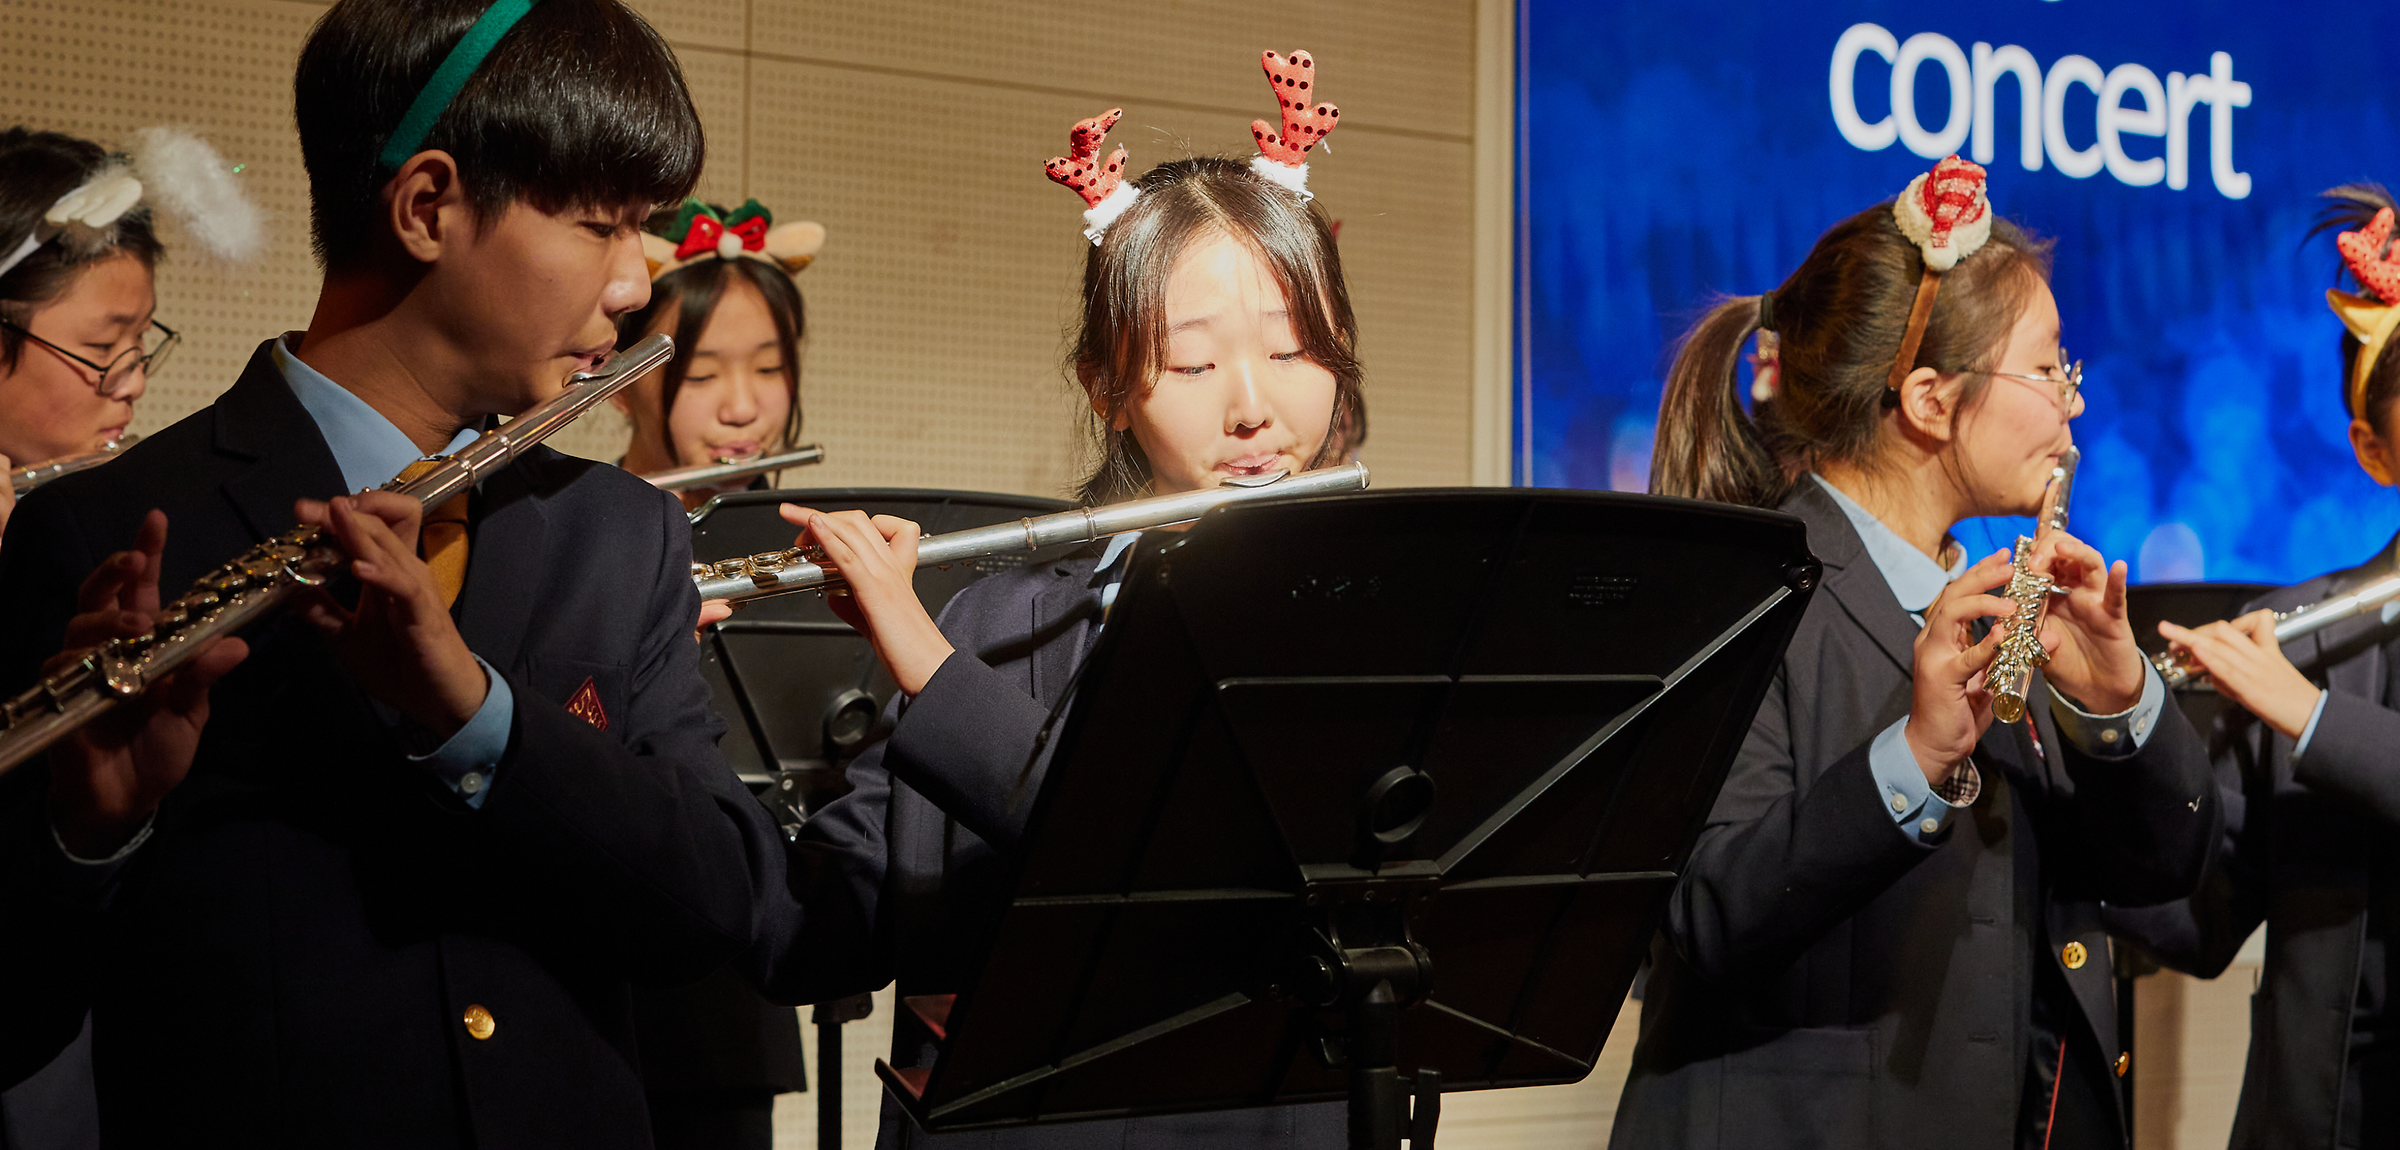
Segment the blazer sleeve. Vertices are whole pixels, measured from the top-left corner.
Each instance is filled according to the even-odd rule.
[[[2306,753],[2293,762],[2293,780],[2304,787],[2350,800],[2387,825],[2400,824],[2400,771],[2394,771],[2394,748],[2400,747],[2400,714],[2357,696],[2335,691],[2329,692]]]
[[[2171,698],[2154,730],[2138,752],[2125,758],[2097,758],[2083,752],[2072,740],[2059,738],[2060,752],[2074,788],[2073,817],[2100,898],[2116,906],[2147,906],[2184,898],[2196,891],[2219,849],[2225,826],[2219,785],[2203,741]]]
[[[955,651],[907,708],[890,740],[884,767],[997,850],[1011,853],[1018,847],[1049,752],[1041,737],[1050,712],[1022,688],[966,650]]]
[[[456,816],[478,821],[477,833],[496,855],[491,873],[507,886],[504,907],[617,960],[627,978],[668,985],[696,981],[749,945],[776,904],[761,896],[784,883],[784,841],[772,818],[721,757],[715,742],[719,731],[690,630],[700,605],[689,575],[690,530],[660,501],[658,565],[639,607],[647,624],[635,658],[627,705],[604,733],[557,707],[528,704],[539,697],[529,684],[510,681],[516,700],[513,736],[483,808]]]
[[[880,988],[893,980],[896,960],[884,889],[890,878],[889,820],[895,780],[910,787],[995,848],[1006,853],[1020,840],[1030,803],[1012,801],[1030,759],[1035,763],[1021,790],[1030,796],[1048,759],[1036,746],[1048,712],[1032,695],[969,651],[981,649],[988,610],[977,586],[953,598],[936,622],[958,647],[912,701],[896,694],[883,713],[892,736],[860,755],[845,771],[853,790],[806,819],[793,846],[790,871],[779,899],[787,907],[807,909],[806,930],[769,929],[746,958],[753,980],[775,1001],[814,1002]]]
[[[2267,853],[2273,772],[2266,767],[2279,739],[2272,730],[2238,708],[2228,707],[2217,721],[2214,783],[2223,816],[2212,859],[2196,891],[2186,898],[2149,906],[2105,905],[2104,916],[2111,933],[2132,941],[2166,967],[2204,979],[2221,975],[2266,916],[2268,907]]]
[[[1668,906],[1665,930],[1684,960],[1711,982],[1728,983],[1750,972],[1779,969],[1812,945],[1831,927],[1856,913],[1956,832],[1955,826],[1928,845],[1910,839],[1885,811],[1869,762],[1872,733],[1803,785],[1790,738],[1788,662],[1773,680]]]
[[[769,1000],[784,1003],[821,1002],[878,989],[892,981],[895,967],[891,935],[880,915],[888,872],[891,778],[883,766],[889,740],[875,744],[848,765],[845,774],[852,790],[806,817],[789,850],[787,873],[766,895],[770,904],[757,942],[743,957],[743,972]],[[883,713],[887,725],[896,720],[902,699],[896,694]]]
[[[92,942],[97,903],[79,897],[61,881],[70,865],[58,852],[49,827],[46,765],[38,758],[0,779],[0,1090],[39,1071],[77,1036],[92,993],[85,976],[96,966],[80,957]],[[0,688],[11,696],[32,683],[42,663],[59,650],[75,587],[95,563],[63,500],[38,494],[19,504],[0,547],[0,602],[11,604],[12,625],[0,629]]]

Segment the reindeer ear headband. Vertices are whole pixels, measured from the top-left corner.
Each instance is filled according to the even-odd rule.
[[[2326,301],[2351,334],[2362,344],[2355,361],[2348,391],[2349,409],[2354,418],[2365,419],[2364,404],[2368,382],[2378,358],[2400,325],[2400,258],[2394,258],[2389,248],[2396,215],[2391,208],[2380,209],[2363,231],[2337,234],[2337,248],[2366,294],[2355,294],[2329,288]]]
[[[1921,249],[1924,265],[1899,352],[1887,376],[1886,405],[1897,402],[1900,388],[1913,367],[1943,275],[1987,243],[1992,229],[1992,214],[1985,189],[1985,169],[1954,154],[1939,162],[1929,173],[1915,177],[1894,203],[1894,217],[1901,232]]]
[[[1279,98],[1281,131],[1271,131],[1264,120],[1253,120],[1252,131],[1260,152],[1251,162],[1252,171],[1308,200],[1306,154],[1337,125],[1340,109],[1328,103],[1308,104],[1314,92],[1314,61],[1307,51],[1296,51],[1288,59],[1270,50],[1261,53],[1262,68]],[[1100,152],[1108,133],[1123,114],[1120,107],[1078,122],[1071,131],[1069,155],[1050,159],[1044,166],[1049,179],[1076,192],[1086,203],[1084,236],[1096,247],[1102,242],[1106,231],[1138,197],[1141,189],[1123,180],[1127,154],[1121,144],[1103,160]]]
[[[723,217],[697,198],[686,198],[665,236],[649,232],[643,233],[644,252],[653,281],[682,268],[709,259],[751,258],[772,264],[791,276],[808,267],[824,244],[827,230],[820,224],[809,220],[774,226],[772,213],[753,198]]]
[[[112,157],[85,181],[53,202],[29,234],[0,257],[0,277],[53,241],[86,251],[101,251],[115,243],[118,223],[141,208],[154,207],[174,217],[188,237],[208,255],[230,262],[250,259],[265,245],[263,218],[234,178],[235,172],[206,141],[187,131],[155,126],[135,133],[131,153]]]

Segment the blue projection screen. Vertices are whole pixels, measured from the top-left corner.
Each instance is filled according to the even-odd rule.
[[[1661,381],[1674,341],[1716,296],[1772,289],[1830,224],[1896,192],[1951,151],[1985,164],[1996,210],[2058,243],[2056,280],[2066,346],[2087,363],[2087,411],[2074,426],[2086,458],[2075,494],[2074,529],[2143,580],[2296,580],[2367,559],[2400,525],[2400,500],[2364,477],[2350,455],[2337,322],[2322,302],[2339,266],[2330,235],[2304,242],[2325,187],[2367,179],[2400,187],[2400,4],[2105,4],[2089,0],[2006,0],[1950,6],[1721,0],[1702,6],[1526,0],[1520,14],[1519,481],[1544,485],[1642,490]],[[2023,521],[1978,521],[1960,533],[1970,548],[2003,545]]]

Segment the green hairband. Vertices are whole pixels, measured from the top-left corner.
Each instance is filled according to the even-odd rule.
[[[414,100],[379,154],[380,165],[387,171],[395,171],[415,154],[442,114],[500,40],[530,11],[536,0],[495,0],[451,51]]]

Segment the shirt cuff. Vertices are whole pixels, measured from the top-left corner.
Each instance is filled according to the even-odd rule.
[[[125,845],[106,857],[96,859],[79,856],[67,847],[54,825],[48,829],[64,866],[51,868],[61,886],[60,891],[70,900],[96,906],[104,904],[115,880],[135,852],[153,835],[155,812]]]
[[[2326,707],[2329,697],[2329,690],[2320,690],[2319,696],[2308,721],[2296,741],[2292,758],[2296,764],[2305,753]]]
[[[506,680],[479,656],[475,657],[487,676],[487,697],[475,715],[444,743],[429,754],[409,756],[410,761],[425,765],[471,808],[479,809],[488,794],[496,764],[505,753],[513,728],[513,692]]]
[[[2166,701],[2166,688],[2157,670],[2145,660],[2145,680],[2141,697],[2133,707],[2114,715],[2096,716],[2084,711],[2056,690],[2051,692],[2052,712],[2062,736],[2088,755],[2105,759],[2129,757],[2139,751],[2155,728]]]
[[[1904,738],[1906,719],[1902,718],[1881,732],[1871,744],[1869,763],[1886,809],[1902,832],[1912,840],[1929,846],[1943,834],[1954,812],[1971,805],[1980,792],[1980,774],[1971,762],[1961,762],[1942,788],[1954,797],[1946,797],[1928,784]]]

